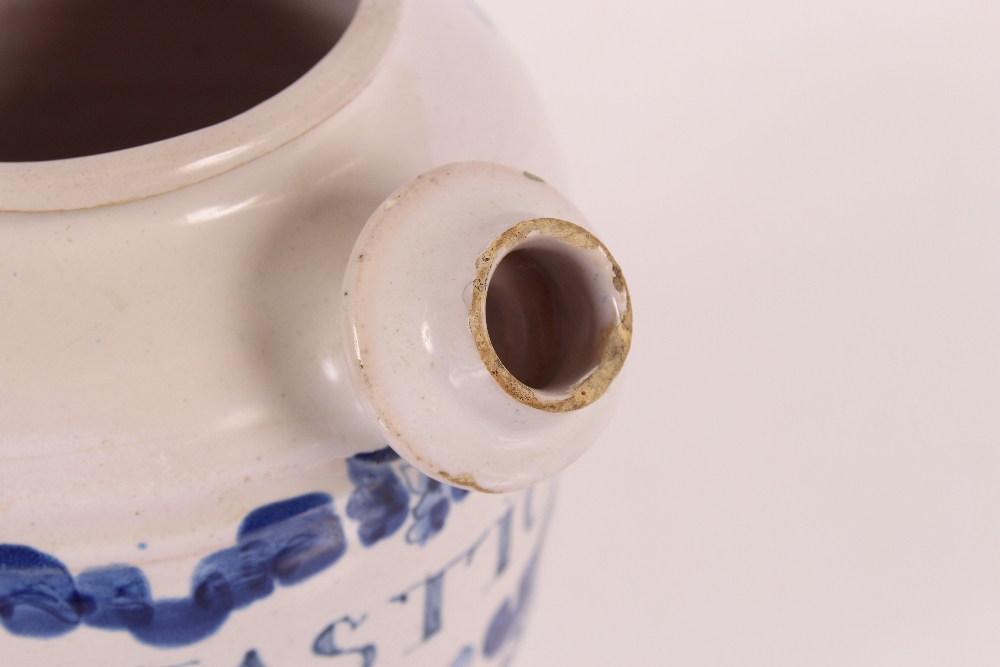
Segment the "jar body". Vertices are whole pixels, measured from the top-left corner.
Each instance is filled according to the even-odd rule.
[[[18,567],[25,559],[24,548],[0,547],[8,590],[16,572],[19,595],[8,596],[1,651],[24,665],[82,664],[87,665],[324,665],[331,657],[350,656],[359,665],[467,665],[506,661],[514,653],[531,602],[537,566],[554,499],[555,482],[549,481],[520,492],[498,496],[464,491],[429,479],[385,449],[377,454],[332,462],[325,470],[326,486],[312,485],[310,493],[255,509],[228,533],[205,540],[185,536],[195,551],[160,561],[155,554],[178,546],[178,536],[156,534],[110,562],[93,567],[69,567],[46,553],[44,566]],[[76,600],[65,597],[70,585],[76,589]]]
[[[551,483],[504,497],[462,492],[431,480],[383,450],[385,442],[363,414],[348,381],[338,320],[342,272],[355,239],[371,212],[399,185],[434,166],[463,159],[513,164],[561,184],[561,167],[531,88],[493,30],[467,2],[437,0],[400,5],[393,40],[368,84],[332,115],[279,148],[210,178],[140,199],[74,209],[0,212],[0,297],[6,305],[0,336],[9,353],[0,364],[0,503],[5,521],[0,560],[0,654],[19,665],[306,665],[351,652],[365,665],[422,664],[464,665],[508,655],[521,626],[553,494]]]

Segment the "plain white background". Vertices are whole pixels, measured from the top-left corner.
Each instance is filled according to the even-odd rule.
[[[1000,4],[993,2],[767,1],[480,0],[534,78],[566,156],[576,199],[626,271],[635,307],[635,342],[627,369],[628,392],[610,432],[564,476],[561,502],[545,556],[534,614],[518,656],[521,667],[704,665],[988,666],[1000,664]]]

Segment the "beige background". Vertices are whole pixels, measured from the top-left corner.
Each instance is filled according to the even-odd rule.
[[[645,665],[1000,665],[1000,221],[1000,4],[993,2],[696,2],[568,0],[480,0],[533,75],[567,156],[577,200],[624,268],[636,309],[636,339],[629,365],[627,397],[609,434],[567,473],[531,627],[521,649],[521,667]]]

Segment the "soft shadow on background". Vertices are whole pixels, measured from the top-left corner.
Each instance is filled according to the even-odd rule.
[[[626,271],[636,312],[627,394],[610,432],[563,477],[561,502],[545,556],[536,608],[519,656],[520,667],[639,665],[1000,665],[1000,101],[1000,7],[997,3],[767,2],[752,3],[567,0],[481,0],[480,4],[518,53],[534,79],[565,153],[577,202]]]

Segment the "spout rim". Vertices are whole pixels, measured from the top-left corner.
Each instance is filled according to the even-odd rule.
[[[535,218],[519,222],[496,238],[476,261],[477,274],[473,284],[473,294],[469,317],[469,326],[479,352],[484,364],[501,388],[514,399],[527,406],[552,413],[567,412],[584,408],[604,395],[622,368],[631,346],[632,330],[632,308],[629,294],[622,270],[605,245],[589,231],[571,222],[555,218]],[[593,370],[570,388],[569,396],[555,399],[547,398],[524,383],[508,370],[499,357],[489,335],[486,319],[486,301],[491,275],[506,251],[512,250],[534,234],[542,234],[579,248],[600,250],[611,266],[613,288],[625,299],[625,306],[616,321],[606,327],[601,337],[599,362]]]

